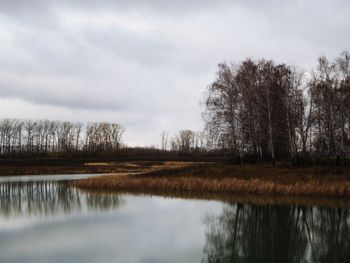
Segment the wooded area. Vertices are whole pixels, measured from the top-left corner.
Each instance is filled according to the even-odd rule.
[[[122,136],[125,130],[121,125],[114,123],[90,123],[86,124],[80,123],[40,120],[37,121],[27,120],[5,119],[0,121],[0,156],[6,157],[19,156],[45,156],[57,154],[64,154],[79,151],[88,153],[112,151],[117,150],[121,147],[121,142]]]
[[[290,159],[294,162],[301,163],[309,163],[311,159],[324,160],[336,159],[338,164],[341,159],[345,162],[350,153],[350,55],[349,51],[344,51],[338,58],[331,62],[325,57],[319,57],[317,69],[311,73],[303,72],[287,64],[277,64],[270,60],[263,59],[256,61],[247,59],[239,64],[219,64],[216,80],[208,87],[206,100],[204,117],[207,131],[213,143],[212,147],[230,150],[234,156],[239,156],[241,162],[246,158],[252,158],[256,160],[272,160],[274,164],[276,160]]]

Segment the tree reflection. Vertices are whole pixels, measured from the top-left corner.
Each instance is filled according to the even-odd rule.
[[[206,241],[202,262],[325,262],[348,262],[350,255],[350,242],[349,230],[350,222],[349,209],[285,206],[262,206],[238,204],[234,205],[227,205],[220,216],[216,217],[208,215],[205,221],[207,226]]]
[[[10,217],[32,215],[53,215],[59,213],[71,213],[75,211],[88,210],[106,210],[118,207],[122,201],[121,197],[117,195],[89,193],[83,193],[77,189],[69,186],[67,182],[37,181],[39,182],[12,182],[0,183],[0,216],[5,217]]]

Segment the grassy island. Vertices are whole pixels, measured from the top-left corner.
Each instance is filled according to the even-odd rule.
[[[170,193],[175,194],[184,194],[188,193],[196,195],[207,194],[221,194],[268,195],[310,197],[318,198],[323,197],[350,197],[350,171],[345,167],[338,168],[334,167],[324,167],[294,168],[286,166],[278,165],[276,167],[268,165],[233,165],[218,163],[169,162],[131,162],[122,164],[130,168],[132,172],[125,172],[94,177],[74,182],[74,185],[82,189],[99,190],[108,190],[133,193],[164,194]]]

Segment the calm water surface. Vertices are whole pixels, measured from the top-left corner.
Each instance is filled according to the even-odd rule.
[[[289,206],[264,206],[241,204],[231,204],[213,201],[200,201],[144,196],[88,193],[69,186],[67,180],[81,178],[86,176],[70,175],[66,176],[13,177],[0,178],[0,262],[180,262],[338,262],[350,262],[350,211],[346,208],[332,208]]]

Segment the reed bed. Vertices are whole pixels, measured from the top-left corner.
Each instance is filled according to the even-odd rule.
[[[306,169],[286,168],[282,168],[258,165],[235,166],[220,164],[202,164],[204,163],[174,167],[168,166],[143,173],[110,175],[90,178],[74,182],[75,186],[86,189],[99,189],[128,192],[156,192],[158,191],[200,193],[235,194],[258,195],[281,195],[296,196],[319,197],[350,197],[350,178],[349,171],[345,169],[325,168],[310,168]]]

